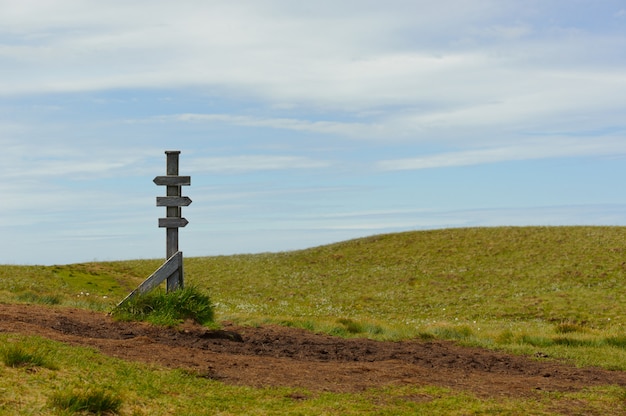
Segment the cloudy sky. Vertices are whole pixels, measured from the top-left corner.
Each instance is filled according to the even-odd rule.
[[[292,250],[386,232],[439,228],[508,225],[626,225],[626,3],[622,0],[341,0],[308,2],[287,0],[168,1],[0,0],[0,234],[0,264],[60,264],[86,261],[165,257],[165,231],[156,226],[166,209],[156,206],[155,197],[165,192],[151,180],[165,173],[165,150],[180,150],[180,174],[192,176],[191,186],[182,189],[194,202],[182,210],[190,225],[180,231],[180,248],[189,256]]]

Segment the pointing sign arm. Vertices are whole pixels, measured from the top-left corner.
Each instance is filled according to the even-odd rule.
[[[159,218],[159,227],[164,228],[174,228],[185,227],[189,222],[185,218],[171,217],[169,218]]]
[[[181,176],[169,175],[167,176],[159,176],[155,177],[153,181],[156,185],[177,186],[186,186],[191,184],[191,180],[190,176]]]
[[[166,196],[164,197],[157,197],[156,202],[156,206],[176,207],[179,206],[186,206],[190,205],[192,201],[189,197],[183,196],[182,197],[176,196]]]

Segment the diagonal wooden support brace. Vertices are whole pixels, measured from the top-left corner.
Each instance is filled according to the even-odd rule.
[[[157,286],[166,279],[168,279],[168,292],[172,290],[170,283],[169,278],[178,274],[178,278],[174,279],[177,283],[183,274],[181,270],[183,266],[183,253],[180,250],[173,255],[161,266],[125,298],[118,304],[118,307],[124,304],[134,297],[134,296],[147,293]]]

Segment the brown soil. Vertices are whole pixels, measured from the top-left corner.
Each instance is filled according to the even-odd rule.
[[[239,385],[301,387],[315,391],[351,392],[390,385],[434,385],[472,392],[481,397],[508,396],[531,396],[540,391],[575,391],[594,385],[626,385],[626,373],[595,368],[578,368],[550,359],[538,351],[535,358],[515,356],[483,349],[460,347],[451,342],[425,341],[380,342],[366,339],[345,339],[311,333],[303,330],[276,326],[238,327],[224,322],[222,331],[212,331],[198,325],[186,324],[177,329],[157,327],[141,323],[116,322],[104,314],[82,310],[25,305],[0,305],[0,332],[36,335],[74,345],[95,347],[104,354],[126,360],[134,360],[175,368],[186,368],[201,376]]]

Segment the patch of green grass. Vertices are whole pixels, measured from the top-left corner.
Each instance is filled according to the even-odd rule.
[[[355,334],[359,334],[365,332],[363,325],[351,319],[343,318],[341,318],[336,321],[343,326],[348,333]]]
[[[106,414],[117,413],[121,407],[122,401],[118,395],[101,388],[89,388],[85,389],[76,389],[58,392],[54,393],[49,400],[49,406],[56,409],[77,413],[84,412],[101,415]]]
[[[35,349],[30,346],[14,342],[10,342],[0,347],[0,358],[5,365],[11,367],[41,367],[56,370],[58,367],[50,361],[44,352]]]
[[[626,335],[621,335],[623,336],[618,336],[608,337],[604,339],[604,342],[608,345],[619,348],[626,349]]]
[[[593,339],[582,339],[570,337],[556,337],[552,339],[555,345],[564,345],[572,347],[600,347],[600,341]]]
[[[560,323],[555,326],[555,332],[560,334],[564,334],[580,332],[585,332],[585,328],[583,326],[576,323],[570,322],[562,322],[564,323]]]
[[[61,266],[57,266],[52,269],[55,276],[68,290],[78,293],[98,295],[98,294],[109,295],[118,293],[121,288],[116,279],[109,275],[100,273],[105,270],[100,269],[93,264],[85,264],[81,265],[74,265],[73,267]]]
[[[28,266],[0,265],[0,279],[3,283],[3,287],[0,291],[0,301],[51,304],[87,308],[97,310],[107,310],[115,305],[115,300],[120,300],[154,271],[160,265],[158,260],[139,260],[139,261],[88,263],[48,266]]]
[[[129,321],[133,320],[144,321],[159,325],[175,326],[186,320],[191,320],[203,325],[213,323],[214,319],[213,306],[208,295],[193,287],[187,287],[182,289],[168,293],[157,291],[143,295],[136,296],[113,310],[112,314],[116,319]]]
[[[459,326],[441,326],[433,328],[431,332],[438,338],[450,340],[466,340],[473,336],[473,331],[469,326],[465,325]]]
[[[16,296],[17,300],[21,302],[42,304],[49,305],[57,305],[61,304],[62,297],[58,295],[44,294],[37,294],[31,291],[27,291]]]
[[[495,342],[498,344],[511,344],[515,341],[515,336],[512,331],[508,330],[505,330],[494,337]]]
[[[517,340],[518,343],[532,346],[537,347],[548,347],[554,345],[555,343],[553,339],[547,337],[534,335],[527,335],[525,334],[520,336]]]

